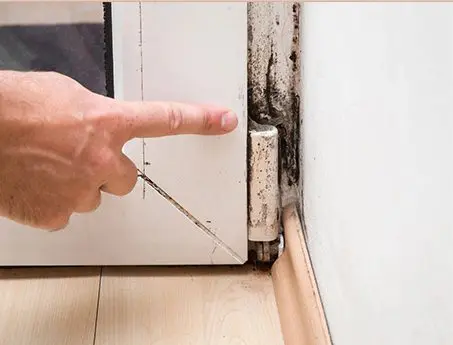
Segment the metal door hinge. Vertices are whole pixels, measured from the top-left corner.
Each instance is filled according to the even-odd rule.
[[[248,202],[248,228],[249,250],[254,253],[253,257],[260,262],[273,262],[278,257],[281,250],[281,238],[282,240],[280,217],[281,207],[279,185],[279,169],[278,130],[273,125],[262,125],[251,122],[249,132],[249,142],[248,191],[249,195]]]

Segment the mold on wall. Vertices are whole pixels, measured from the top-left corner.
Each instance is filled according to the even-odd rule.
[[[289,3],[277,2],[261,3],[248,3],[248,111],[250,121],[262,124],[268,124],[276,126],[279,132],[280,164],[280,186],[283,206],[291,202],[300,200],[299,184],[300,174],[299,160],[300,120],[300,38],[299,34],[301,3]]]

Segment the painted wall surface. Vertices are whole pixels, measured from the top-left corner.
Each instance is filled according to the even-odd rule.
[[[306,226],[312,258],[333,339],[335,345],[445,345],[453,343],[453,4],[447,3],[305,3],[303,33],[304,129],[304,206]]]

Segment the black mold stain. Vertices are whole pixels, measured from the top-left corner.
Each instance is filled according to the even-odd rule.
[[[251,57],[251,49],[249,48],[248,83],[248,110],[249,118],[257,123],[275,125],[279,132],[279,145],[280,171],[285,173],[287,177],[287,184],[291,186],[298,183],[300,174],[299,168],[300,112],[300,56],[299,33],[300,3],[296,3],[292,5],[293,21],[293,28],[292,47],[290,55],[286,57],[291,67],[292,74],[288,89],[279,88],[277,82],[283,77],[277,72],[276,65],[279,58],[275,52],[274,42],[269,37],[270,51],[265,78],[266,82],[265,86],[261,91],[258,80],[262,80],[262,76],[257,75],[256,71],[260,67],[253,65]],[[249,24],[249,47],[253,44],[253,38]],[[277,17],[277,25],[279,20]]]
[[[292,130],[288,133],[289,135],[288,142],[292,144],[289,150],[292,154],[287,157],[286,166],[290,185],[299,183],[300,177],[300,162],[299,164],[300,156],[300,128],[301,108],[300,91],[301,93],[300,72],[301,65],[300,36],[300,32],[299,28],[301,4],[296,2],[293,6],[293,37],[292,41],[293,43],[290,58],[292,62],[292,69],[296,78],[293,82],[294,88],[291,97],[291,112],[293,115]]]

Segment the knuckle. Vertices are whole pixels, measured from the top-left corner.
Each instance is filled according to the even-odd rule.
[[[44,228],[49,231],[58,231],[62,230],[68,226],[70,215],[68,214],[58,214],[53,217],[49,218],[44,224],[43,222],[43,228]]]
[[[46,231],[56,231],[61,230],[66,227],[69,222],[72,213],[71,208],[68,204],[67,200],[63,198],[51,199],[44,197],[32,197],[30,202],[25,202],[20,205],[16,205],[12,210],[11,218],[22,224],[38,229]]]
[[[204,111],[202,114],[202,130],[207,131],[211,130],[213,125],[211,113],[207,111]]]
[[[180,128],[183,121],[183,115],[181,110],[178,106],[172,105],[169,107],[168,114],[168,125],[169,133],[173,133],[177,132],[179,128]]]

